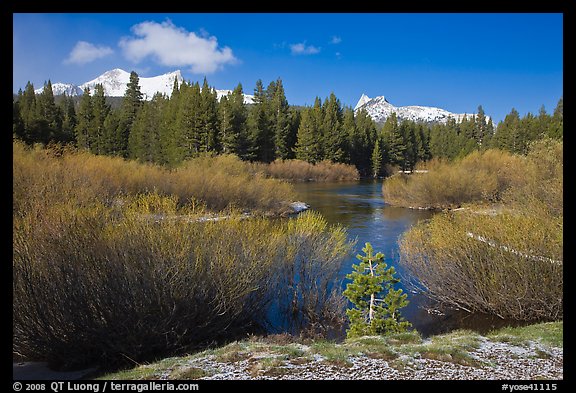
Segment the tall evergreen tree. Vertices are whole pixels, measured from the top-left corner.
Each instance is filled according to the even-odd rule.
[[[174,167],[180,162],[180,158],[178,142],[179,133],[177,129],[176,121],[181,101],[181,96],[179,83],[177,78],[175,78],[172,92],[168,101],[163,107],[161,117],[160,132],[160,150],[162,153],[157,161],[157,162]],[[182,85],[187,85],[184,81]]]
[[[353,138],[355,142],[355,148],[350,152],[354,152],[356,158],[356,162],[353,162],[362,175],[369,175],[372,164],[371,159],[371,154],[374,148],[377,137],[376,125],[366,110],[362,108],[355,114],[356,132],[357,135]],[[380,140],[380,147],[383,158],[383,168],[386,158],[386,147]]]
[[[316,163],[322,160],[320,145],[319,130],[314,121],[311,108],[306,108],[302,110],[300,123],[297,134],[296,153],[296,158],[302,160],[312,163]]]
[[[280,159],[289,159],[292,154],[290,147],[290,136],[291,126],[289,116],[289,107],[288,102],[285,96],[282,80],[279,77],[275,83],[271,83],[266,93],[272,97],[270,103],[274,136],[275,154],[275,158]]]
[[[162,108],[165,103],[165,99],[160,93],[156,93],[150,102],[145,102],[137,115],[132,128],[129,139],[129,153],[131,158],[144,162],[158,162],[162,152],[160,142],[160,129]]]
[[[37,102],[38,117],[46,121],[48,128],[45,132],[55,134],[53,133],[59,134],[62,128],[62,115],[55,103],[51,81],[49,80],[44,85],[42,92],[38,95]]]
[[[374,144],[374,148],[372,152],[371,157],[372,177],[376,178],[380,176],[381,176],[382,172],[383,164],[383,156],[382,151],[380,148],[380,144],[378,138]]]
[[[347,137],[342,126],[342,109],[339,101],[332,92],[328,98],[324,103],[323,134],[324,148],[325,158],[334,162],[344,163],[349,161],[347,154]]]
[[[129,81],[126,91],[121,104],[121,112],[120,121],[115,140],[119,144],[115,150],[125,157],[128,155],[128,139],[136,116],[142,105],[143,99],[139,84],[139,78],[136,72],[132,71],[130,74]]]
[[[114,156],[121,156],[122,152],[119,150],[122,143],[118,139],[119,135],[118,132],[120,125],[120,112],[117,110],[110,110],[104,121],[103,130],[103,138],[102,143],[100,147],[103,154]]]
[[[561,97],[558,102],[549,125],[547,133],[550,137],[558,139],[563,139],[563,97]]]
[[[209,86],[206,78],[204,78],[201,92],[199,113],[200,121],[200,151],[205,152],[216,152],[218,149],[218,131],[217,122],[218,118],[217,105],[217,96],[216,91]]]
[[[231,103],[229,101],[228,96],[222,96],[218,109],[219,111],[219,120],[220,132],[219,137],[222,148],[222,152],[225,154],[232,154],[238,151],[238,135],[234,132],[233,123],[233,115]]]
[[[67,142],[75,142],[75,128],[77,123],[76,112],[73,98],[68,96],[65,93],[62,102],[61,100],[61,105],[60,110],[63,115],[62,128],[62,135],[63,139]]]
[[[267,100],[266,93],[263,87],[262,80],[257,80],[254,92],[254,103],[248,112],[247,119],[247,133],[248,143],[246,155],[249,160],[255,160],[265,162],[271,162],[274,158],[274,141],[269,114],[270,112],[268,108],[270,104]]]
[[[20,138],[18,139],[24,140],[24,131],[25,129],[23,120],[20,112],[20,108],[19,101],[13,100],[13,137]]]
[[[201,93],[199,84],[196,81],[193,85],[183,84],[180,89],[180,100],[181,100],[176,118],[176,127],[175,136],[176,142],[175,157],[176,163],[181,161],[195,156],[200,152],[202,125],[200,114],[201,102]]]
[[[513,108],[509,114],[505,117],[504,121],[499,123],[494,136],[492,139],[492,145],[497,148],[509,151],[515,153],[519,152],[518,148],[521,143],[521,136],[519,133],[520,118],[517,110]]]
[[[482,105],[479,104],[477,114],[475,118],[475,129],[474,136],[476,141],[479,146],[482,146],[487,136],[488,131],[486,117]]]
[[[106,103],[106,99],[104,93],[104,89],[102,84],[96,84],[94,94],[92,98],[92,106],[93,112],[92,123],[89,132],[91,151],[96,154],[105,154],[106,148],[105,150],[104,145],[108,145],[110,141],[104,141],[105,135],[104,126],[105,120],[108,115],[111,107]]]
[[[396,113],[394,113],[388,117],[383,127],[382,131],[385,142],[388,149],[387,153],[390,164],[399,166],[403,171],[405,168],[406,160],[405,162],[406,147],[403,134],[399,126]]]
[[[92,141],[90,136],[93,119],[93,112],[92,99],[89,87],[86,87],[80,100],[77,116],[78,121],[75,129],[77,145],[79,148],[84,149],[91,150],[91,143]]]

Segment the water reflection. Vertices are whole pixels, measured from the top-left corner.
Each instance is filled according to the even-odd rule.
[[[309,204],[313,210],[318,210],[330,224],[339,223],[347,228],[350,239],[357,240],[354,252],[344,261],[340,271],[344,287],[346,284],[345,275],[352,271],[352,264],[357,263],[356,254],[360,253],[365,242],[370,242],[376,251],[384,252],[387,264],[395,266],[400,275],[404,275],[402,267],[398,265],[399,256],[398,239],[408,229],[417,222],[431,218],[434,212],[394,207],[387,204],[382,197],[382,181],[359,181],[342,183],[303,183],[294,185],[299,199]],[[463,311],[444,309],[440,313],[427,311],[439,308],[424,296],[407,291],[411,303],[403,311],[404,315],[422,335],[438,334],[459,328],[472,329],[482,333],[512,323],[494,317],[478,314],[472,315]]]

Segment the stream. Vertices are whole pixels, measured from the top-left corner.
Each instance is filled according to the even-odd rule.
[[[371,242],[375,252],[383,252],[388,266],[395,266],[400,278],[406,274],[399,263],[399,254],[398,241],[402,234],[419,221],[429,219],[436,213],[429,211],[395,207],[386,203],[382,194],[382,181],[370,180],[363,180],[354,182],[324,183],[298,183],[294,185],[298,198],[310,205],[310,209],[320,212],[330,224],[340,224],[346,227],[350,239],[357,241],[351,256],[343,262],[340,273],[345,285],[348,281],[344,276],[352,271],[352,264],[359,263],[355,257],[361,250],[366,242]],[[457,329],[469,329],[484,333],[490,330],[515,323],[507,321],[489,315],[475,314],[453,309],[440,308],[424,295],[415,293],[403,288],[408,295],[409,305],[401,311],[403,315],[424,337]]]

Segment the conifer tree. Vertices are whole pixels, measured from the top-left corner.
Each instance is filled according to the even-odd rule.
[[[175,144],[174,158],[177,163],[189,158],[196,156],[200,150],[202,126],[200,117],[201,97],[200,87],[197,82],[191,85],[183,84],[180,89],[180,103],[176,117]]]
[[[324,110],[323,127],[324,155],[325,159],[331,160],[333,162],[337,162],[344,163],[349,161],[347,154],[347,137],[343,130],[342,123],[342,109],[339,101],[333,93],[331,93],[328,99],[324,101],[323,112]]]
[[[58,108],[55,103],[51,81],[49,80],[44,85],[42,92],[39,95],[37,101],[38,117],[46,121],[48,128],[45,132],[48,133],[59,133],[62,128],[62,116]]]
[[[314,164],[321,161],[320,141],[319,140],[318,129],[312,117],[312,108],[306,108],[302,110],[301,119],[297,134],[296,153],[296,159],[303,160]]]
[[[389,117],[387,119],[382,130],[388,150],[388,155],[390,164],[400,166],[401,170],[405,170],[406,160],[405,162],[406,147],[403,134],[398,124],[396,113],[394,113]]]
[[[90,135],[93,119],[93,114],[92,99],[89,87],[86,87],[81,97],[77,114],[78,121],[75,129],[77,145],[80,148],[90,150],[92,141]]]
[[[363,249],[364,255],[357,254],[357,258],[361,262],[357,265],[353,265],[354,271],[345,277],[353,281],[348,284],[343,294],[354,306],[346,311],[350,321],[350,326],[346,333],[349,338],[370,335],[387,334],[404,332],[412,325],[405,321],[400,312],[402,308],[408,305],[407,295],[400,289],[395,290],[394,285],[400,282],[395,276],[395,271],[394,267],[387,268],[383,255],[380,251],[374,255],[371,243],[366,243]]]
[[[67,142],[71,142],[75,141],[75,128],[77,123],[76,112],[73,98],[68,96],[65,93],[63,99],[61,103],[61,113],[63,113],[62,128],[62,135],[63,139]]]
[[[273,150],[273,144],[270,138],[267,138],[265,133],[268,126],[264,111],[262,105],[256,103],[250,108],[248,110],[246,126],[247,143],[246,152],[246,158],[251,161],[258,161],[267,162],[266,153],[268,151],[268,156],[272,156]]]
[[[354,138],[356,145],[353,151],[355,152],[356,158],[356,162],[353,162],[361,173],[365,175],[370,175],[372,165],[371,158],[371,154],[374,149],[375,143],[377,139],[377,133],[375,123],[364,108],[362,108],[355,114],[356,132],[357,136]],[[383,169],[386,158],[386,146],[384,145],[382,140],[380,140],[380,147],[383,159],[382,164]]]
[[[256,83],[254,91],[254,103],[248,112],[247,119],[247,133],[248,143],[246,155],[249,160],[255,160],[265,162],[271,162],[274,158],[274,143],[268,108],[270,104],[267,100],[266,93],[263,87],[262,81],[259,79]]]
[[[227,154],[232,154],[236,152],[238,148],[238,141],[237,139],[238,135],[234,132],[233,125],[233,117],[232,108],[228,98],[228,96],[223,96],[220,101],[218,109],[219,111],[219,120],[220,132],[219,137],[222,148],[222,153]]]
[[[382,152],[380,148],[380,144],[378,138],[375,143],[374,148],[371,155],[372,171],[372,175],[375,179],[376,178],[380,176],[382,171],[382,167],[383,157]]]
[[[547,133],[550,137],[558,139],[563,139],[563,97],[561,97],[558,102],[549,125]]]
[[[132,71],[130,74],[129,81],[121,106],[121,112],[120,121],[115,140],[118,144],[115,150],[119,152],[119,154],[125,157],[128,155],[128,140],[132,127],[134,121],[138,112],[142,106],[143,96],[140,90],[138,73]]]
[[[228,97],[228,103],[230,104],[231,118],[231,133],[235,142],[231,145],[231,152],[242,158],[245,158],[247,150],[246,125],[247,112],[245,103],[244,102],[244,97],[242,85],[239,83]]]
[[[217,137],[218,133],[217,122],[218,117],[217,106],[217,98],[216,91],[209,86],[206,77],[204,79],[201,91],[199,114],[200,120],[200,147],[200,151],[205,152],[217,151],[218,147],[218,141]]]
[[[487,136],[488,131],[485,113],[481,104],[480,106],[479,104],[477,113],[475,117],[475,131],[474,136],[478,145],[482,146]]]
[[[19,101],[13,100],[13,136],[22,140],[24,139],[24,122],[21,115]]]
[[[275,83],[271,83],[267,91],[267,95],[271,97],[270,105],[272,117],[271,115],[274,134],[275,156],[276,159],[289,159],[292,153],[290,146],[290,131],[291,127],[289,116],[289,109],[288,102],[285,96],[282,80],[279,77]]]
[[[129,157],[144,162],[157,162],[161,153],[160,140],[160,135],[161,111],[165,101],[164,97],[160,93],[156,93],[150,102],[144,103],[141,109],[138,113],[134,121],[131,133],[129,139]]]
[[[110,110],[110,106],[106,103],[106,99],[104,93],[104,89],[102,84],[96,84],[94,94],[92,98],[92,106],[93,112],[92,121],[89,132],[91,151],[96,154],[104,154],[105,152],[104,145],[108,144],[108,142],[104,141],[105,135],[104,126],[105,120]]]
[[[101,144],[102,154],[114,156],[119,156],[123,153],[119,149],[121,143],[118,139],[118,132],[120,125],[120,114],[118,110],[110,110],[104,122],[103,137],[103,143]]]
[[[36,95],[34,91],[34,87],[32,83],[28,81],[23,92],[19,91],[18,97],[18,105],[20,112],[20,116],[23,122],[23,141],[29,144],[39,141],[40,137],[37,124],[39,120],[37,105]]]
[[[160,151],[162,152],[157,162],[171,166],[175,166],[179,163],[178,142],[178,137],[179,135],[176,124],[177,114],[178,114],[181,101],[181,95],[179,83],[177,78],[175,78],[172,92],[168,101],[163,107],[161,117],[160,132]],[[187,86],[186,82],[182,82],[183,88]]]

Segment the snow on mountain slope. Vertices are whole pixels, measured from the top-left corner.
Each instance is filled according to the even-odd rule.
[[[220,101],[222,97],[232,93],[232,90],[216,90],[217,96],[217,100]],[[244,100],[243,100],[245,104],[253,104],[255,99],[256,98],[252,95],[244,94]]]
[[[90,88],[91,95],[95,89],[96,84],[103,84],[105,96],[116,97],[120,97],[124,96],[129,81],[130,73],[120,69],[114,69],[106,72],[94,79],[77,86],[73,84],[55,83],[52,86],[54,95],[60,95],[65,93],[69,96],[81,96],[86,87]],[[151,100],[155,93],[159,92],[165,94],[169,97],[172,92],[175,78],[178,79],[179,85],[184,81],[180,70],[153,77],[139,77],[139,84],[144,100]],[[254,95],[244,94],[244,103],[249,104],[254,104]],[[222,97],[232,92],[232,90],[216,90],[218,101]],[[43,91],[43,87],[35,90],[38,95]]]
[[[363,94],[362,95],[359,100],[354,109],[355,111],[359,108],[364,105],[371,100],[367,95]]]
[[[59,83],[53,83],[52,85],[53,95],[60,95],[65,94],[69,96],[75,96],[82,95],[82,89],[77,86],[73,84]],[[35,89],[35,94],[41,94],[44,88]]]
[[[384,96],[379,96],[371,99],[363,93],[354,110],[357,111],[361,109],[365,109],[373,120],[378,123],[382,123],[395,112],[399,121],[406,120],[429,123],[435,122],[442,123],[446,123],[449,117],[453,118],[458,122],[462,120],[464,116],[470,117],[473,114],[456,114],[440,108],[421,106],[403,106],[397,107],[389,103]],[[486,116],[487,122],[490,118]]]
[[[106,96],[117,97],[124,96],[131,74],[121,69],[115,69],[106,72],[98,77],[79,86],[84,90],[88,86],[92,93],[97,83],[103,85]],[[154,95],[158,92],[170,96],[172,91],[175,77],[181,83],[183,80],[180,70],[154,77],[139,77],[139,84],[144,100],[151,100]]]

